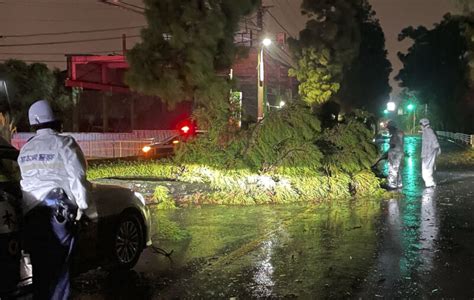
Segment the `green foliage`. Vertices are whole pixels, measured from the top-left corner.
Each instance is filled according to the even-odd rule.
[[[298,59],[298,65],[297,69],[290,69],[289,75],[297,78],[300,83],[299,88],[299,93],[302,98],[308,105],[321,104],[329,100],[339,89],[340,85],[333,73],[329,68],[331,64],[329,51],[320,51],[310,48],[301,49],[301,53]]]
[[[204,191],[185,196],[183,199],[179,199],[179,203],[196,204],[250,205],[261,204],[276,204],[302,202],[319,202],[329,199],[346,199],[352,196],[361,197],[369,195],[374,196],[381,195],[377,179],[368,171],[364,171],[351,175],[340,172],[332,176],[317,175],[314,171],[306,173],[297,173],[293,175],[283,174],[256,174],[249,169],[229,170],[218,169],[198,164],[175,166],[154,162],[153,172],[149,172],[141,175],[151,176],[157,173],[162,179],[164,174],[168,174],[169,179],[192,183],[203,183],[209,186],[209,191]],[[109,165],[97,165],[89,170],[88,176],[97,179],[96,175],[101,174],[105,177],[131,177],[145,170],[150,170],[150,163],[138,163],[124,165],[120,164],[119,169]],[[170,209],[175,207],[175,201],[172,197],[167,187],[158,184],[153,195],[154,199],[159,201],[158,209]]]
[[[195,117],[198,121],[200,128],[218,132],[225,128],[230,116],[229,101],[228,102],[230,85],[224,77],[218,75],[216,71],[230,66],[236,55],[238,49],[233,42],[234,33],[238,30],[238,24],[241,17],[251,12],[259,2],[258,0],[244,0],[240,1],[228,0],[145,0],[146,12],[148,27],[142,31],[142,42],[135,45],[133,49],[129,51],[127,58],[130,63],[130,69],[126,77],[126,81],[131,88],[139,92],[149,95],[158,96],[171,106],[185,100],[193,100],[196,107]]]
[[[458,151],[443,153],[441,155],[437,160],[437,165],[444,168],[448,168],[459,167],[469,169],[474,169],[474,149],[470,149],[463,149],[460,151]]]
[[[172,220],[165,214],[163,210],[161,210],[154,219],[157,223],[158,230],[156,230],[157,234],[156,238],[161,240],[172,241],[179,241],[184,240],[189,238],[189,232],[181,227],[178,223]]]
[[[363,170],[352,177],[351,187],[352,187],[354,193],[360,197],[378,197],[382,196],[383,192],[380,188],[380,179],[376,178],[373,172],[367,170]]]
[[[0,106],[0,110],[4,112],[10,109],[10,113],[13,119],[13,124],[17,126],[19,131],[28,131],[29,127],[27,117],[27,112],[30,105],[34,102],[41,99],[48,99],[52,104],[53,108],[59,115],[63,115],[72,104],[69,93],[64,86],[64,74],[57,69],[52,71],[44,64],[40,63],[28,64],[19,60],[8,60],[0,65],[0,77],[7,82],[10,101],[10,107],[3,97]]]
[[[472,121],[474,116],[474,110],[469,106],[467,94],[469,90],[469,54],[469,48],[472,44],[471,38],[465,29],[470,27],[474,22],[473,17],[461,16],[452,16],[448,14],[444,16],[443,20],[431,30],[421,26],[417,28],[409,27],[404,29],[399,36],[400,41],[407,39],[413,40],[413,44],[405,54],[398,54],[403,64],[403,68],[397,76],[401,86],[416,94],[420,104],[427,104],[435,128],[442,130],[458,132],[470,132],[474,130],[474,125]]]
[[[462,11],[465,14],[473,13],[471,12],[474,11],[474,3],[470,0],[452,0],[452,2],[453,2],[458,5],[458,6]]]
[[[153,199],[159,202],[156,208],[165,210],[168,209],[175,209],[176,207],[174,199],[170,196],[170,192],[168,188],[164,186],[156,186],[153,195]]]
[[[122,177],[147,177],[166,178],[171,179],[176,178],[181,171],[179,166],[171,163],[161,162],[158,163],[153,161],[134,162],[124,161],[119,161],[112,163],[108,163],[97,165],[91,165],[88,170],[88,179],[92,180],[101,178]]]
[[[327,101],[339,90],[344,71],[357,55],[359,48],[361,32],[356,17],[356,13],[361,1],[349,1],[339,0],[317,1],[305,0],[302,4],[303,13],[310,17],[305,29],[300,32],[299,40],[290,39],[290,45],[298,63],[297,68],[290,71],[290,75],[296,77],[300,82],[299,92],[303,100],[310,105],[323,103]]]
[[[325,171],[329,174],[336,174],[342,171],[349,174],[353,174],[370,167],[375,160],[377,153],[376,147],[371,141],[372,133],[363,122],[362,122],[355,116],[347,116],[345,123],[340,123],[333,127],[325,129],[320,140],[317,142],[324,155],[323,163]]]
[[[321,154],[315,143],[319,135],[320,129],[320,123],[310,112],[308,108],[301,104],[289,105],[284,109],[275,112],[268,116],[263,122],[250,129],[250,134],[246,138],[245,147],[241,153],[243,158],[247,165],[254,169],[266,172],[272,171],[277,168],[304,167],[309,168],[316,172],[320,166]]]
[[[219,168],[250,169],[254,171],[269,172],[277,169],[281,171],[290,168],[309,168],[315,173],[320,166],[321,154],[315,144],[320,132],[320,124],[316,117],[310,113],[310,109],[301,103],[286,106],[283,110],[273,112],[260,123],[254,125],[248,131],[234,132],[229,132],[227,136],[215,137],[204,136],[180,146],[177,152],[176,161],[180,163],[193,164],[191,163],[203,164],[213,167]]]
[[[389,84],[389,76],[392,70],[390,62],[387,57],[384,33],[374,11],[368,2],[364,0],[361,5],[357,8],[356,19],[360,29],[361,37],[358,53],[348,67],[344,74],[340,89],[336,97],[341,104],[344,111],[350,111],[355,108],[360,108],[370,112],[377,116],[382,112],[385,107],[391,88]]]

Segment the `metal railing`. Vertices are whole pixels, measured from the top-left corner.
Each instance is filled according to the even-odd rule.
[[[146,139],[142,140],[138,140],[130,141],[125,140],[113,141],[77,141],[82,150],[84,154],[87,158],[114,158],[125,157],[138,156],[142,154],[142,150],[143,146],[150,144],[151,139]]]
[[[70,135],[76,139],[84,154],[88,158],[114,158],[136,156],[142,155],[142,150],[143,146],[150,144],[152,140],[163,140],[177,133],[177,130],[143,130],[127,133],[65,133],[66,135]],[[13,146],[19,149],[35,134],[33,133],[16,133],[11,142]]]
[[[474,135],[470,135],[461,133],[456,133],[441,131],[437,131],[438,136],[443,137],[458,143],[472,147],[474,147]]]

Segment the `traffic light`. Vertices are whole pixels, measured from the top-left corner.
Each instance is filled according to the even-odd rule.
[[[407,108],[408,111],[413,111],[415,107],[415,105],[411,103],[409,103],[406,108]]]
[[[193,120],[189,119],[185,119],[177,124],[177,128],[179,132],[180,135],[184,137],[190,137],[195,135],[196,134],[197,126],[195,122]]]
[[[386,109],[382,112],[386,115],[389,113],[388,109]]]

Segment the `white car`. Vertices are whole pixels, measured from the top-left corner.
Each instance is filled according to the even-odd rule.
[[[136,264],[144,248],[151,245],[150,234],[150,216],[143,197],[141,194],[119,186],[91,184],[90,205],[86,211],[81,223],[77,242],[73,257],[72,273],[79,273],[101,266],[111,269],[130,269]],[[0,295],[15,292],[16,286],[31,278],[31,267],[25,257],[25,253],[21,249],[21,242],[19,238],[21,229],[20,199],[21,195],[18,178],[19,173],[16,161],[19,151],[5,143],[0,143],[0,265]]]

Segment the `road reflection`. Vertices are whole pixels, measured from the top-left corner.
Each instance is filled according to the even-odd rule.
[[[391,199],[384,204],[383,227],[377,263],[370,282],[377,282],[376,286],[365,288],[370,292],[387,297],[401,297],[409,295],[417,295],[419,288],[417,278],[428,273],[432,270],[438,246],[436,242],[439,230],[439,216],[437,210],[436,189],[424,189],[420,171],[421,167],[420,154],[421,141],[419,137],[407,136],[405,140],[405,156],[402,168],[403,172],[402,176],[404,185],[399,197]]]
[[[256,270],[253,277],[253,280],[255,284],[254,289],[254,297],[269,297],[272,293],[272,289],[275,284],[273,280],[274,267],[272,264],[272,259],[274,243],[273,237],[268,240],[263,242],[262,249],[262,254],[256,263]]]
[[[437,249],[435,243],[438,237],[439,225],[439,220],[436,207],[434,200],[436,197],[436,190],[431,188],[424,190],[422,195],[421,204],[421,213],[420,236],[421,249],[423,252],[423,267],[424,271],[431,271],[433,268],[433,264],[435,253]]]

